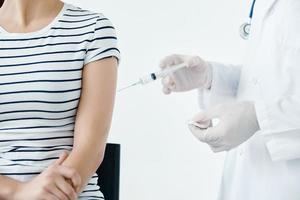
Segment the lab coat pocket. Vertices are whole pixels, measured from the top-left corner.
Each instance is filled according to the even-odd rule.
[[[286,2],[284,18],[282,26],[283,30],[283,38],[282,42],[284,46],[294,48],[297,50],[300,50],[300,1],[298,0],[286,0]]]

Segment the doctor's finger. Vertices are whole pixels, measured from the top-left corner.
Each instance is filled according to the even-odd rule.
[[[183,60],[182,56],[177,54],[172,54],[174,55],[170,55],[166,57],[160,62],[159,67],[163,69],[170,66],[182,63],[183,61]]]
[[[209,145],[211,150],[215,153],[218,153],[223,151],[225,150],[223,150],[219,147],[214,147],[210,145]]]
[[[205,112],[201,112],[196,115],[192,118],[192,121],[194,121],[204,126],[209,127],[210,123],[211,125],[211,120],[210,116],[207,112],[203,111]]]
[[[164,94],[169,95],[171,93],[171,89],[169,87],[165,86],[164,85],[162,90]]]
[[[170,90],[174,91],[176,87],[176,84],[174,80],[171,76],[168,76],[162,79],[162,83],[166,88],[167,86]]]
[[[203,132],[203,136],[202,136],[206,143],[208,143],[208,144],[217,146],[220,145],[221,142],[219,137],[218,134],[218,128],[214,127],[210,127],[206,129]]]
[[[206,136],[207,133],[206,132],[207,130],[206,129],[202,129],[198,128],[195,126],[190,124],[189,126],[188,124],[189,129],[196,138],[202,142],[207,143]]]
[[[187,67],[192,67],[203,66],[205,63],[205,61],[198,56],[192,56],[186,61],[187,63]]]
[[[161,83],[165,86],[167,86],[171,85],[172,82],[174,82],[172,78],[169,76],[167,76],[161,79]]]
[[[218,135],[218,128],[216,127],[210,127],[205,129],[201,129],[195,126],[191,125],[192,126],[190,130],[191,130],[194,135],[201,141],[210,144],[208,145],[212,145],[216,146],[220,145],[221,141]]]
[[[215,146],[217,145],[210,145],[212,144],[209,145],[211,149],[214,153],[217,153],[225,151],[228,151],[232,148],[227,147],[229,146],[223,145],[219,145]]]
[[[199,118],[197,119],[201,120],[205,119],[207,120],[220,119],[220,118],[222,115],[224,111],[225,110],[220,108],[222,107],[218,106],[214,106],[216,107],[212,107],[203,112],[198,114],[198,115],[195,116],[195,119]]]

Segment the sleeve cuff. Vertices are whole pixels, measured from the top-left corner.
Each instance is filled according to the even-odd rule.
[[[236,68],[228,66],[225,66],[221,64],[213,62],[208,63],[212,66],[212,81],[210,89],[198,89],[199,105],[200,109],[205,109],[211,106],[213,106],[222,103],[233,101],[235,100],[240,76],[240,70]]]
[[[269,120],[268,116],[267,109],[263,101],[262,100],[260,101],[255,101],[254,103],[257,119],[260,129],[264,131],[270,130]]]
[[[91,58],[87,59],[84,61],[84,65],[87,65],[88,63],[104,59],[112,57],[115,57],[117,59],[118,63],[120,63],[120,59],[121,59],[120,53],[118,49],[113,49],[115,50],[112,50],[105,52],[102,51],[95,55]]]
[[[255,101],[255,107],[257,119],[264,138],[266,147],[270,155],[272,161],[283,161],[296,159],[300,159],[300,129],[288,130],[280,130],[278,129],[274,130],[274,128],[271,124],[271,120],[268,115],[272,116],[273,114],[268,108],[266,104],[262,101]]]
[[[290,130],[292,131],[281,132],[283,133],[278,133],[275,135],[265,135],[266,145],[268,151],[273,162],[274,161],[284,161],[288,160],[299,159],[300,157],[300,130]]]

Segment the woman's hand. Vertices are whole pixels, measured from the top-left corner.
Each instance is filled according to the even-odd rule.
[[[77,200],[77,193],[79,189],[81,184],[81,180],[80,176],[73,168],[67,167],[61,165],[68,155],[65,151],[56,162],[50,166],[39,175],[32,180],[24,183],[20,182],[18,183],[15,194],[13,199],[16,200]]]

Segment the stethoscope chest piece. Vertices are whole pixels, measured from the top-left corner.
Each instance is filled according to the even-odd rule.
[[[249,38],[251,26],[252,19],[254,10],[254,5],[255,7],[256,0],[253,0],[251,8],[249,15],[249,22],[244,23],[240,26],[240,30],[239,30],[241,38],[245,39],[246,41]]]
[[[240,35],[243,39],[247,40],[249,38],[251,25],[250,23],[243,23],[240,27]]]

